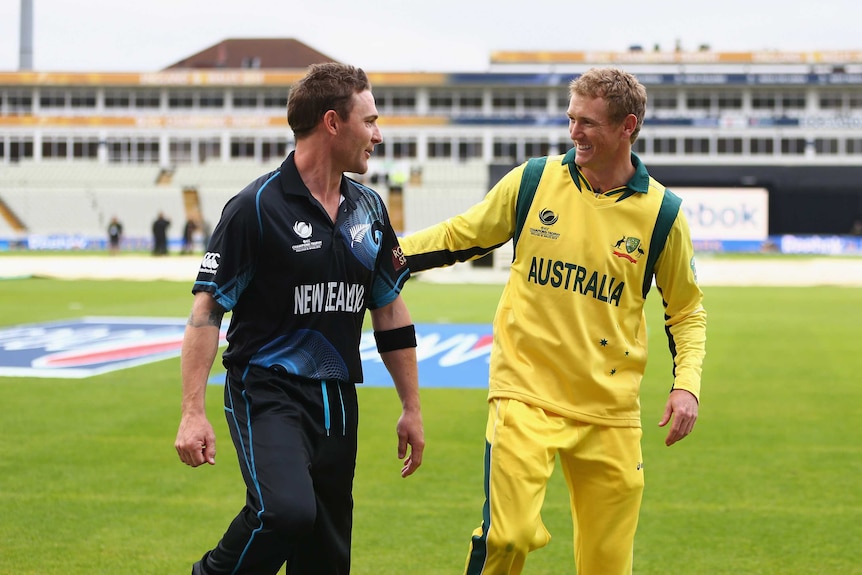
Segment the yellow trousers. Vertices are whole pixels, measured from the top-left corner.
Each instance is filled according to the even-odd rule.
[[[575,421],[511,399],[494,399],[490,401],[486,437],[485,472],[485,500],[482,525],[474,531],[464,575],[514,575],[522,572],[528,553],[547,544],[551,537],[541,520],[541,511],[548,483],[558,455],[568,487],[575,534],[575,561],[578,575],[628,575],[632,573],[633,544],[644,485],[641,445],[642,429],[601,426]]]

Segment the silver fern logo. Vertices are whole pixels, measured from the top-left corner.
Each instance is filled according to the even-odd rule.
[[[353,225],[349,228],[349,232],[351,237],[351,248],[357,243],[362,243],[365,236],[371,227],[371,225],[366,223]]]
[[[293,230],[301,239],[305,239],[309,238],[312,234],[312,225],[306,222],[296,221],[293,226]]]

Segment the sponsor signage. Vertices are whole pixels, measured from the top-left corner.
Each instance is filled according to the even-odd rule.
[[[488,324],[417,324],[416,328],[419,383],[421,388],[487,388],[489,373],[489,360],[492,343],[492,326]],[[392,381],[376,350],[376,345],[372,332],[363,333],[360,348],[363,363],[364,385],[375,386],[393,386]]]
[[[155,318],[85,317],[80,319],[15,326],[0,329],[0,376],[79,379],[179,356],[186,319]],[[491,325],[475,324],[417,324],[417,354],[421,387],[487,387],[489,359],[492,340]],[[392,386],[391,379],[377,352],[373,332],[362,333],[360,349],[366,386]],[[210,383],[222,384],[225,377],[222,373],[211,378]],[[224,324],[221,336],[224,345],[227,328]]]
[[[684,188],[670,187],[671,191],[683,199],[682,208],[691,229],[692,240],[765,240],[768,236],[768,191],[764,188]]]
[[[63,378],[74,379],[88,377],[178,356],[180,352],[186,320],[170,318],[115,318],[86,317],[80,319],[0,328],[0,376]],[[226,336],[227,326],[222,327],[222,339]]]
[[[492,326],[488,324],[416,324],[417,354],[420,388],[487,388],[489,373],[489,360],[492,341]],[[373,333],[369,331],[362,334],[360,349],[364,379],[363,385],[373,387],[392,387],[392,381],[377,351]],[[223,385],[226,377],[223,372],[210,377],[210,384]]]
[[[792,254],[846,255],[862,255],[862,237],[856,236],[837,236],[801,235],[782,235],[776,239],[781,253]]]

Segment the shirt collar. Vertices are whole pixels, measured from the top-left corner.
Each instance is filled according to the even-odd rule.
[[[636,193],[647,193],[649,189],[649,174],[644,164],[633,151],[631,154],[631,163],[635,169],[635,173],[627,183],[623,192],[617,201]],[[579,173],[580,169],[575,162],[576,148],[572,147],[565,155],[561,163],[568,166],[573,179],[579,190],[581,189]]]
[[[280,167],[282,186],[284,193],[291,195],[295,195],[311,197],[311,194],[301,177],[296,166],[294,154],[292,150],[285,159]],[[351,208],[355,208],[359,195],[355,182],[346,176],[342,176],[340,188],[341,194],[349,204]]]

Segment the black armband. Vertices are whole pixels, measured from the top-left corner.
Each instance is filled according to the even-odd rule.
[[[415,331],[415,326],[411,324],[400,328],[382,331],[375,331],[374,335],[379,353],[383,353],[396,350],[414,347],[417,346]]]

